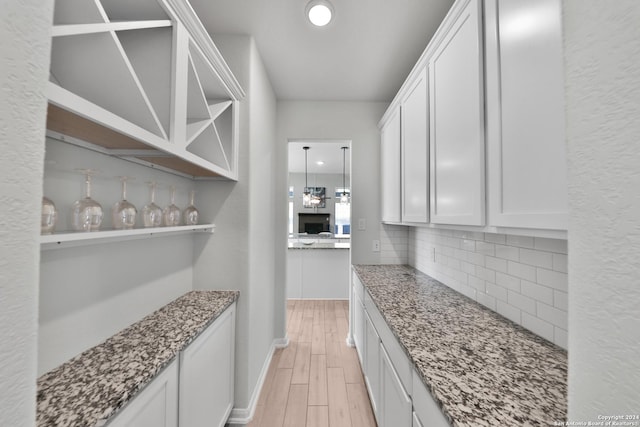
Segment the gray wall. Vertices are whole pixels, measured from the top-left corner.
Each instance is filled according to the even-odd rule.
[[[0,17],[0,108],[0,351],[0,426],[26,427],[35,425],[37,318],[38,281],[40,248],[39,231],[42,189],[42,171],[44,155],[44,134],[46,107],[45,88],[48,74],[53,1],[26,0],[3,2]]]
[[[564,0],[566,102],[570,209],[569,238],[569,419],[576,421],[597,420],[598,415],[635,414],[640,413],[640,320],[639,314],[640,300],[640,102],[640,8],[636,0],[605,2],[593,0]]]
[[[277,231],[275,243],[276,259],[276,301],[285,301],[286,266],[288,186],[287,187],[288,142],[294,140],[317,139],[329,140],[334,139],[351,140],[351,205],[352,213],[351,258],[353,263],[379,264],[380,254],[372,251],[372,240],[380,240],[379,173],[379,133],[377,124],[389,103],[381,102],[307,102],[279,101],[277,118],[276,203],[276,220],[274,224]],[[276,334],[284,335],[286,326],[285,311],[276,311]],[[357,230],[358,219],[366,220],[366,230]]]
[[[275,277],[273,247],[276,229],[271,225],[275,223],[275,120],[276,109],[275,96],[252,38],[245,36],[215,36],[214,40],[240,83],[248,95],[240,105],[241,120],[240,129],[239,182],[203,182],[198,185],[199,199],[212,214],[217,229],[212,239],[195,242],[194,287],[198,289],[238,289],[241,293],[238,302],[237,324],[235,409],[232,417],[246,416],[245,410],[255,396],[258,379],[275,338],[285,335],[274,335],[274,311],[284,311],[284,299],[274,300]]]

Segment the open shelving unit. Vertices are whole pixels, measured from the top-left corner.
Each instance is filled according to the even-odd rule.
[[[64,232],[45,235],[41,235],[40,239],[41,245],[41,249],[45,250],[61,248],[65,248],[118,241],[132,240],[181,234],[198,233],[207,234],[213,234],[215,230],[215,224],[199,224],[195,225],[167,227],[139,228],[127,230],[107,230],[87,232]]]
[[[238,125],[238,104],[245,94],[188,3],[178,0],[90,0],[78,3],[72,0],[57,0],[54,15],[50,79],[47,91],[49,102],[47,128],[49,137],[194,179],[223,178],[237,181]]]

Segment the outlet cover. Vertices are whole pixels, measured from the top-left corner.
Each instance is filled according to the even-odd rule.
[[[373,240],[372,243],[372,251],[375,252],[380,252],[380,241],[378,240]]]

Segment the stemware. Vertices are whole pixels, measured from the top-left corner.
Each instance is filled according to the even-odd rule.
[[[72,206],[72,228],[76,231],[85,231],[87,232],[99,230],[103,217],[103,211],[102,207],[98,202],[91,198],[91,178],[97,171],[90,169],[77,169],[77,171],[82,172],[85,177],[85,197],[74,202]]]
[[[52,200],[46,197],[42,197],[42,202],[41,229],[41,234],[52,234],[55,228],[57,221],[57,210],[55,205]]]
[[[149,182],[148,183],[150,190],[150,202],[143,207],[142,211],[143,223],[144,227],[159,227],[162,222],[162,210],[155,202],[156,189],[157,185],[155,181]]]
[[[114,204],[112,208],[112,217],[113,227],[116,229],[133,229],[135,225],[137,210],[135,206],[127,200],[127,181],[132,179],[126,176],[120,176],[119,178],[122,184],[122,199]]]
[[[171,186],[170,189],[171,190],[170,203],[167,207],[165,207],[162,213],[163,218],[163,222],[165,226],[176,226],[180,225],[181,219],[181,210],[175,204],[175,186]]]
[[[195,194],[195,190],[191,190],[189,196],[189,205],[185,209],[183,213],[185,225],[198,225],[199,210],[195,207],[194,202]]]

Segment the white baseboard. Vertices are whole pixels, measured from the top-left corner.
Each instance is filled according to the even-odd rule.
[[[247,408],[233,408],[227,421],[227,424],[232,425],[246,425],[252,420],[256,409],[258,399],[266,378],[269,367],[274,353],[277,348],[284,348],[288,346],[289,342],[288,336],[283,338],[278,338],[273,341],[260,373],[258,380],[251,396],[249,404]]]

